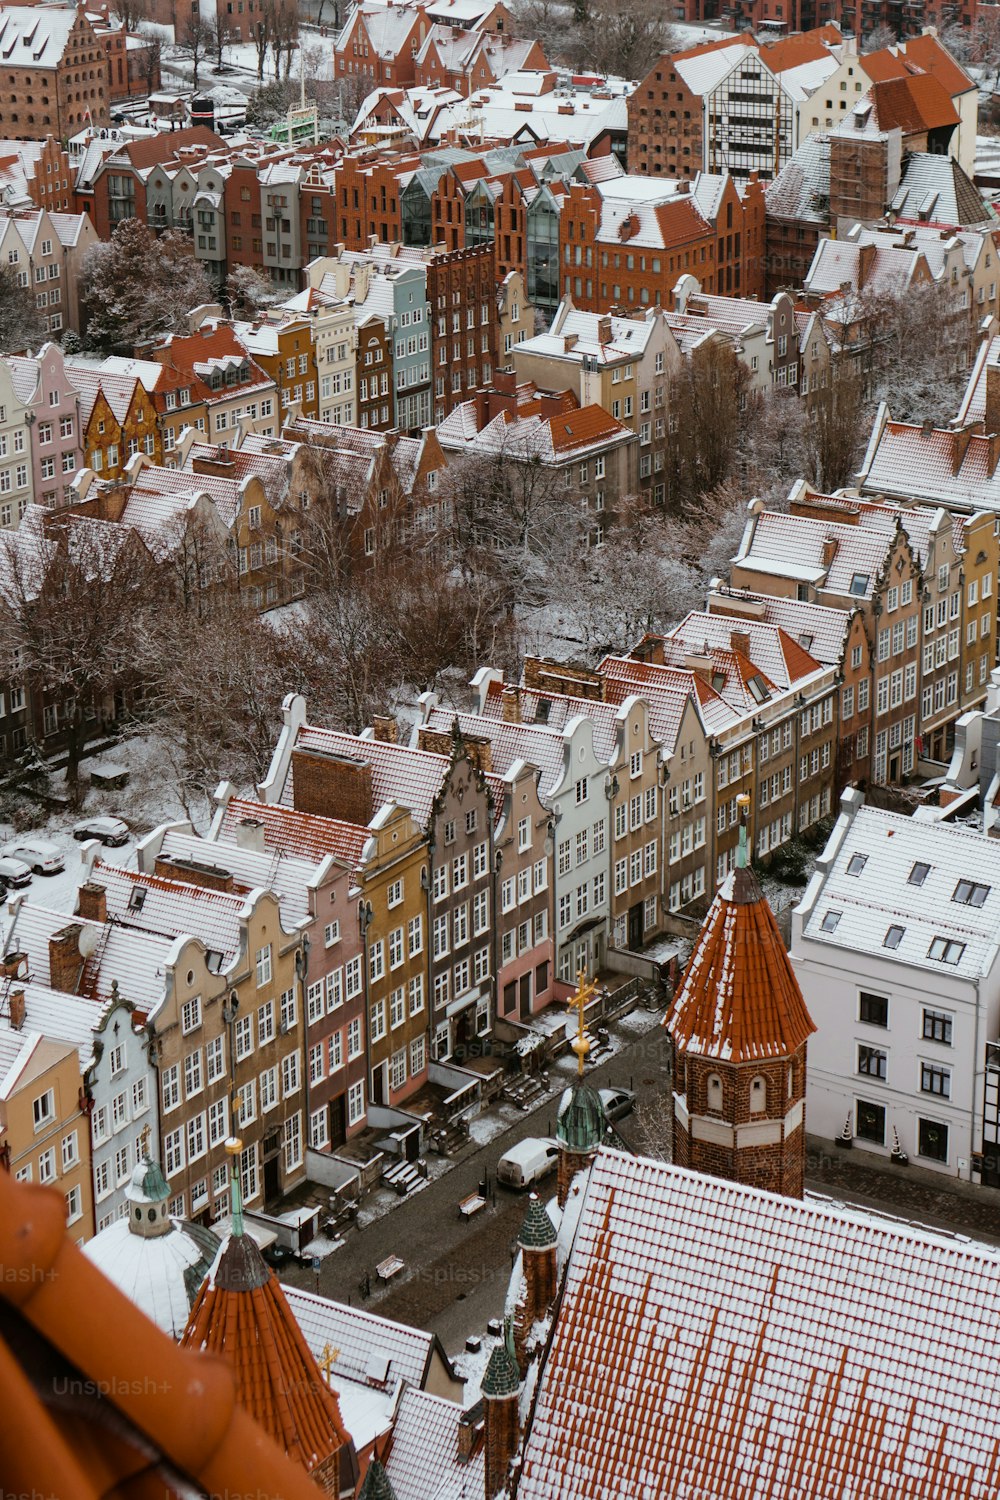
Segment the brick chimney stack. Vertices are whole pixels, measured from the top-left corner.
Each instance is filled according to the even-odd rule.
[[[23,1028],[25,1017],[25,993],[23,989],[16,989],[9,995],[9,1019],[12,1030],[19,1031]]]
[[[49,937],[49,982],[52,989],[69,993],[76,993],[82,971],[84,961],[80,951],[79,942],[83,928],[74,922]]]
[[[107,893],[105,887],[94,881],[89,881],[80,886],[78,893],[78,915],[85,919],[102,923],[107,922]]]
[[[375,715],[372,722],[375,740],[395,744],[399,742],[399,733],[397,719],[392,715]]]
[[[521,721],[520,696],[519,690],[516,686],[508,685],[503,687],[501,697],[501,715],[504,722],[517,723]]]
[[[527,1362],[526,1343],[533,1325],[547,1314],[555,1300],[557,1281],[557,1237],[555,1227],[537,1195],[533,1192],[517,1242],[522,1254],[522,1264],[525,1287],[523,1301],[517,1312],[514,1331],[515,1351],[519,1364],[523,1369]]]

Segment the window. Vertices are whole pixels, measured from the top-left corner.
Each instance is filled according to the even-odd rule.
[[[949,940],[937,935],[932,941],[928,951],[928,957],[954,966],[959,963],[964,953],[965,944],[956,940]]]
[[[289,1054],[282,1059],[281,1067],[282,1085],[282,1096],[286,1098],[298,1091],[300,1085],[299,1074],[299,1055],[297,1051]]]
[[[257,1014],[257,1023],[258,1045],[263,1046],[272,1041],[275,1035],[275,1010],[273,1001],[269,1001],[259,1008]]]
[[[887,1076],[887,1054],[884,1050],[864,1045],[858,1045],[857,1073],[885,1081]]]
[[[258,988],[270,983],[272,975],[271,950],[271,945],[269,944],[257,951],[256,956],[256,983]]]
[[[404,889],[402,880],[397,879],[389,884],[387,892],[387,904],[390,909],[401,904],[403,900]]]
[[[185,1095],[188,1099],[202,1090],[202,1057],[201,1050],[199,1047],[184,1058]]]
[[[842,913],[839,911],[829,910],[825,913],[820,926],[821,931],[830,933],[835,931],[841,919]]]
[[[54,1091],[50,1089],[33,1100],[33,1114],[34,1130],[38,1130],[54,1119]]]
[[[865,1101],[858,1100],[856,1106],[856,1134],[860,1139],[884,1146],[885,1138],[885,1106]]]
[[[920,1118],[918,1122],[918,1155],[941,1162],[948,1162],[948,1127],[944,1124]]]
[[[340,940],[339,919],[326,924],[324,928],[324,944],[328,947],[335,945]]]
[[[588,800],[588,778],[584,777],[576,781],[575,786],[575,801],[578,806]]]
[[[921,1066],[920,1087],[922,1092],[934,1094],[944,1098],[950,1098],[950,1069],[936,1064],[922,1062]]]
[[[224,1055],[224,1038],[220,1036],[209,1042],[206,1048],[206,1064],[207,1078],[209,1085],[223,1076],[225,1068]]]
[[[863,1023],[884,1028],[888,1028],[888,997],[861,991],[859,995],[859,1019]]]
[[[851,876],[855,877],[860,876],[866,865],[867,861],[867,855],[859,854],[853,854],[848,863],[846,873]]]
[[[990,891],[990,886],[972,882],[965,879],[960,879],[951,898],[955,902],[976,907],[982,907]]]
[[[77,1132],[74,1131],[62,1139],[61,1146],[61,1152],[62,1170],[65,1171],[75,1165],[79,1159],[77,1140]]]
[[[252,1028],[252,1017],[248,1015],[236,1019],[235,1026],[235,1036],[236,1060],[239,1061],[250,1055],[253,1049]]]
[[[169,1112],[180,1104],[180,1070],[178,1064],[174,1064],[163,1070],[161,1082],[163,1106],[164,1112]]]
[[[929,1040],[951,1046],[952,1042],[952,1032],[953,1020],[951,1014],[924,1008],[922,1022],[922,1036],[924,1040]]]
[[[182,1034],[187,1034],[198,1027],[201,1023],[201,1004],[200,997],[195,997],[182,1005],[181,1020]]]
[[[897,924],[892,924],[889,927],[883,940],[883,947],[893,950],[897,949],[901,942],[905,932],[905,928]]]
[[[350,1085],[348,1092],[348,1125],[353,1126],[361,1120],[364,1114],[364,1085],[362,1080]]]
[[[907,878],[908,883],[918,886],[923,885],[931,868],[929,864],[919,861],[914,863]]]

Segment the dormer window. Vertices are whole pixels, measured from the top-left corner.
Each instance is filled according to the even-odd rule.
[[[863,597],[867,592],[870,576],[869,574],[856,573],[852,575],[849,591],[853,596]]]

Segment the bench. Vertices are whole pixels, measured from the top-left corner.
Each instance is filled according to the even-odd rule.
[[[458,1205],[459,1211],[463,1218],[469,1219],[486,1207],[487,1199],[476,1192],[461,1200]]]
[[[398,1256],[392,1255],[385,1259],[376,1266],[376,1274],[380,1280],[387,1282],[404,1270],[405,1264]]]

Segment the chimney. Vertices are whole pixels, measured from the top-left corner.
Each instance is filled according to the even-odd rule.
[[[25,977],[28,972],[28,962],[26,953],[22,951],[12,951],[0,960],[0,978],[11,979]]]
[[[224,893],[233,893],[235,886],[234,878],[231,871],[223,867],[192,859],[166,857],[161,855],[156,858],[153,874],[159,878],[178,881],[188,885]]]
[[[732,651],[749,657],[751,644],[749,632],[743,630],[735,629],[730,631],[730,644]]]
[[[597,327],[598,337],[598,341],[603,345],[610,343],[612,338],[612,321],[610,316],[603,316],[599,318]]]
[[[984,429],[987,434],[1000,434],[1000,362],[988,359],[985,369],[985,386]]]
[[[91,921],[103,923],[107,922],[107,893],[105,887],[94,881],[88,881],[80,886],[78,891],[77,914],[81,917]]]
[[[502,688],[501,699],[501,717],[504,722],[515,723],[521,722],[520,696],[519,690],[516,686],[506,685]]]
[[[373,719],[374,738],[378,741],[396,744],[399,742],[398,724],[394,715],[375,715]]]
[[[235,827],[235,834],[237,846],[242,849],[258,853],[265,853],[265,825],[262,820],[251,817],[242,817]]]
[[[491,774],[493,769],[492,758],[492,744],[490,738],[483,736],[474,736],[466,734],[462,737],[469,761],[483,774]]]
[[[12,992],[9,997],[9,1020],[12,1030],[19,1031],[23,1028],[25,1017],[25,993],[23,989],[19,989]]]
[[[74,922],[49,937],[49,988],[67,993],[76,993],[84,963],[79,944],[83,928]]]
[[[827,536],[823,541],[822,546],[822,566],[827,569],[831,566],[836,556],[838,548],[838,542],[836,538]]]
[[[481,1418],[477,1418],[477,1408],[463,1412],[459,1420],[457,1436],[457,1456],[460,1463],[467,1463],[473,1455],[482,1429]]]
[[[695,675],[702,682],[711,685],[712,665],[712,658],[706,655],[695,653],[691,653],[685,656],[685,667]]]
[[[505,1492],[510,1463],[516,1455],[519,1438],[519,1407],[520,1373],[506,1342],[502,1341],[493,1349],[481,1383],[481,1390],[485,1411],[485,1500],[491,1500]]]
[[[338,819],[366,827],[373,815],[373,789],[371,764],[362,760],[320,751],[296,748],[292,753],[293,801],[295,810]]]

